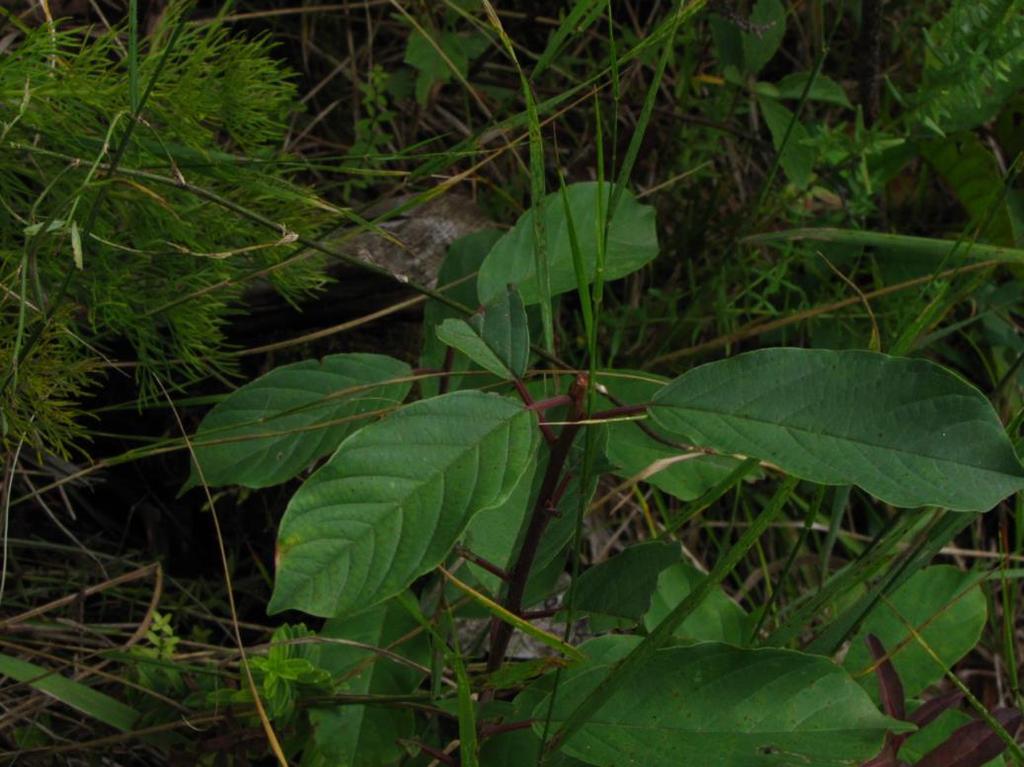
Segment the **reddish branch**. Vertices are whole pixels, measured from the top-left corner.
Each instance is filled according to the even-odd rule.
[[[503,581],[509,581],[510,577],[506,571],[497,565],[482,557],[476,554],[464,546],[457,546],[454,552],[458,555],[496,576]]]
[[[510,581],[504,607],[516,615],[521,615],[527,582],[544,532],[552,517],[556,516],[558,500],[567,483],[563,473],[574,439],[580,428],[579,423],[567,423],[562,429],[551,448],[547,467],[518,556],[510,572]],[[493,624],[487,666],[487,671],[494,671],[501,667],[514,629],[511,624],[496,619]],[[569,395],[572,404],[568,421],[575,422],[582,418],[587,384],[587,377],[581,373],[572,384]]]
[[[535,403],[525,385],[520,379],[515,379],[513,382],[517,391],[527,407],[527,409],[533,410],[543,406],[546,401]],[[542,422],[540,425],[540,429],[544,438],[548,445],[553,445],[555,440],[554,434],[547,425]]]

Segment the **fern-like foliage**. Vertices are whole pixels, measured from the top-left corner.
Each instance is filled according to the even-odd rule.
[[[1024,86],[1024,0],[954,0],[945,16],[924,33],[927,53],[921,88],[914,100],[913,118],[939,134],[970,129],[992,119],[1007,100]]]
[[[274,59],[267,39],[244,39],[215,24],[185,24],[180,5],[165,16],[165,25],[140,44],[135,93],[123,30],[98,35],[94,29],[26,28],[0,57],[0,362],[3,447],[22,441],[58,450],[76,437],[73,397],[100,363],[99,352],[117,339],[127,339],[136,356],[143,394],[156,392],[156,377],[171,387],[232,366],[224,345],[223,326],[256,276],[267,280],[292,300],[322,284],[322,264],[296,256],[289,232],[317,235],[327,222],[327,206],[293,181],[295,166],[280,154],[286,123],[298,104],[288,71]],[[279,232],[252,223],[245,210],[280,223]],[[45,376],[62,370],[75,373],[62,382],[43,383]],[[139,118],[129,135],[133,109],[148,88]]]
[[[19,306],[6,295],[0,301],[0,371],[10,379],[0,395],[0,431],[4,452],[26,445],[37,450],[44,449],[64,457],[87,435],[75,402],[88,390],[97,370],[96,358],[88,354],[82,339],[73,332],[66,311],[60,311],[45,328],[36,343],[34,352],[17,363],[21,314]]]

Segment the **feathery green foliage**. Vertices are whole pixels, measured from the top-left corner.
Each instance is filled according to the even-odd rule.
[[[173,383],[187,382],[215,370],[232,369],[224,350],[223,326],[257,272],[292,300],[319,287],[323,278],[317,259],[305,258],[286,269],[278,269],[295,251],[290,245],[295,232],[312,233],[324,226],[326,206],[295,182],[280,148],[287,118],[296,107],[295,89],[287,70],[274,59],[269,39],[232,36],[222,25],[185,25],[179,3],[141,47],[139,78],[147,98],[114,173],[109,173],[131,123],[127,59],[119,36],[39,27],[20,37],[0,60],[0,194],[5,215],[0,218],[0,250],[5,308],[0,350],[23,357],[3,381],[5,411],[10,410],[4,444],[25,438],[34,444],[58,447],[75,435],[73,399],[97,354],[94,349],[65,335],[74,333],[100,349],[119,339],[127,340],[139,362],[138,375],[144,395],[154,392],[154,375]],[[259,229],[237,213],[192,193],[180,184],[157,183],[143,171],[204,189],[210,196],[281,222],[278,236]],[[25,378],[29,370],[70,369],[76,374],[48,388]],[[31,426],[18,413],[36,413]]]
[[[921,87],[914,97],[915,108],[912,114],[938,133],[971,129],[993,118],[1009,97],[1024,87],[1024,3],[1019,0],[955,0],[944,17],[924,33],[927,54]]]

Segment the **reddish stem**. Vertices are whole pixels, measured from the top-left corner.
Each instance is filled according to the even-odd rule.
[[[546,470],[517,559],[511,571],[511,578],[504,605],[511,613],[520,614],[528,578],[534,562],[544,531],[557,509],[558,492],[563,492],[566,484],[562,475],[575,437],[581,426],[577,423],[569,423],[564,426],[551,450]],[[497,670],[503,662],[514,629],[511,624],[495,619],[492,630],[487,666],[489,673]],[[573,405],[569,421],[581,420],[587,385],[586,375],[580,374],[574,382],[569,395]]]
[[[506,582],[510,580],[510,574],[500,567],[462,546],[458,546],[455,551],[457,555],[475,564]]]
[[[406,739],[400,739],[399,742],[409,744],[419,749],[434,759],[443,764],[455,767],[459,766],[459,760],[455,757],[439,749],[416,740]]]
[[[507,732],[530,728],[533,724],[533,720],[525,720],[516,722],[488,725],[482,726],[480,733],[481,739],[495,736]]]
[[[528,405],[527,409],[542,412],[552,408],[565,405],[569,405],[573,403],[571,396],[564,394],[547,399],[534,402]]]
[[[527,620],[532,620],[551,617],[563,611],[563,607],[556,607],[522,612],[521,617]]]
[[[638,414],[646,412],[647,408],[645,405],[626,405],[592,413],[587,420],[605,420]]]
[[[658,442],[672,448],[688,451],[702,450],[693,446],[687,445],[670,440],[654,431],[649,425],[642,420],[637,420],[634,424],[648,436]],[[623,401],[611,393],[606,391],[602,395],[621,408],[628,408],[633,406],[626,405]],[[614,411],[604,411],[604,413],[594,414],[594,418]],[[642,406],[636,406],[646,409],[647,405]]]
[[[528,410],[534,410],[537,406],[522,380],[516,379],[513,382],[521,398],[526,405]],[[549,446],[554,444],[556,438],[548,425],[542,422],[539,424],[543,437]]]

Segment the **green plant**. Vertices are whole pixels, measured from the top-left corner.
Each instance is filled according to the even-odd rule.
[[[993,767],[1021,762],[1017,630],[1024,507],[1004,500],[1021,487],[1019,283],[1021,216],[1017,174],[1019,3],[881,4],[683,2],[653,5],[574,0],[560,19],[525,20],[496,4],[366,4],[365,13],[270,12],[273,25],[301,24],[301,76],[326,75],[308,94],[309,120],[294,112],[293,76],[270,56],[266,39],[228,36],[220,19],[190,22],[176,5],[148,39],[132,27],[95,34],[48,25],[0,39],[0,182],[10,219],[0,220],[0,366],[6,470],[2,505],[19,576],[39,529],[16,511],[37,503],[71,537],[47,502],[92,473],[155,457],[194,456],[185,487],[245,486],[167,500],[163,518],[212,517],[222,562],[198,562],[201,576],[158,578],[149,609],[113,566],[90,579],[74,561],[0,590],[23,611],[0,625],[29,637],[1,656],[4,723],[23,717],[8,746],[54,756],[105,745],[92,726],[186,763],[222,764],[269,758],[311,767],[402,765],[636,764]],[[269,276],[294,300],[322,279],[310,253],[340,255],[318,233],[339,210],[294,183],[298,170],[316,174],[321,193],[405,195],[430,180],[467,181],[500,221],[533,204],[507,231],[481,231],[454,244],[425,306],[420,354],[344,353],[278,367],[262,353],[312,337],[252,347],[272,370],[231,394],[174,399],[163,394],[235,368],[221,333],[254,278]],[[88,433],[76,407],[119,335],[136,354],[143,399],[160,393],[184,436],[194,406],[218,402],[187,440],[95,431],[133,446],[40,488],[33,477],[51,467],[21,447],[65,451]],[[844,60],[843,33],[859,23],[862,39],[886,30],[881,10],[927,32],[931,53],[900,39],[905,66]],[[77,628],[91,618],[98,630],[68,642],[67,625],[40,617],[66,607]],[[933,564],[936,555],[976,561],[1003,556],[1001,571]],[[281,156],[286,118],[313,163]],[[160,534],[158,478],[137,508]],[[265,522],[278,527],[275,578],[266,571]],[[889,193],[902,182],[916,184],[909,212]],[[678,360],[720,351],[726,359],[682,368]],[[969,663],[994,668],[984,683],[960,673]],[[83,594],[50,601],[39,593],[80,586]],[[126,597],[123,608],[99,592],[110,586]],[[118,696],[112,660],[130,681]],[[733,354],[757,336],[768,349]]]
[[[348,200],[354,190],[370,187],[373,181],[362,174],[384,166],[382,159],[386,156],[387,146],[394,128],[395,113],[389,106],[388,86],[394,77],[377,64],[369,72],[365,83],[360,83],[362,117],[355,122],[355,134],[353,143],[346,155],[346,162],[360,169],[360,173],[344,184],[342,192],[344,199]]]
[[[188,2],[172,3],[159,26],[133,50],[124,50],[118,29],[94,33],[81,29],[66,31],[47,25],[19,31],[0,59],[0,316],[0,443],[6,451],[23,442],[36,450],[66,453],[83,437],[79,399],[97,381],[99,369],[125,340],[134,353],[143,399],[160,391],[157,381],[170,389],[207,376],[234,372],[236,362],[225,351],[225,325],[254,279],[261,276],[292,301],[322,285],[322,258],[295,257],[295,232],[312,235],[326,227],[324,204],[293,180],[296,166],[278,149],[286,119],[297,107],[291,74],[272,56],[269,40],[229,35],[223,24],[187,24]],[[260,231],[234,213],[239,209],[274,220],[278,232]]]
[[[955,0],[942,19],[925,32],[926,56],[922,87],[914,97],[912,116],[940,135],[953,131],[967,130],[992,119],[1007,100],[1024,86],[1024,5],[1018,0],[982,0],[973,2]]]
[[[555,763],[748,765],[753,764],[856,764],[877,754],[886,732],[905,732],[908,726],[877,711],[869,676],[855,678],[825,657],[832,650],[795,651],[766,628],[767,613],[748,617],[719,592],[718,583],[789,504],[821,504],[821,486],[854,486],[895,507],[982,512],[1024,486],[1024,471],[993,408],[973,386],[935,363],[862,351],[766,349],[699,366],[669,382],[624,371],[549,375],[535,368],[528,312],[543,293],[590,295],[599,252],[608,278],[622,277],[655,256],[652,212],[622,190],[618,208],[607,214],[613,187],[581,183],[544,200],[549,285],[539,290],[530,252],[531,211],[500,239],[477,238],[477,258],[461,260],[468,274],[480,264],[472,305],[484,304],[467,319],[433,315],[429,334],[455,350],[444,369],[418,373],[441,379],[440,393],[403,405],[412,371],[387,358],[341,355],[279,369],[228,396],[206,417],[194,440],[197,477],[255,485],[296,476],[316,457],[330,456],[294,493],[279,527],[272,613],[296,609],[341,626],[395,610],[425,632],[453,677],[432,676],[429,702],[458,721],[461,764],[486,764],[501,747],[548,755]],[[564,568],[602,470],[627,478],[662,450],[674,476],[658,486],[686,501],[721,495],[759,469],[758,487],[776,486],[743,534],[709,575],[679,571],[681,551],[666,535],[578,573],[567,588],[553,577]],[[567,626],[583,615],[601,635],[576,647],[536,626],[528,629],[562,654],[557,667],[507,657],[512,636],[556,592]],[[894,657],[917,693],[974,645],[986,610],[975,587],[972,598],[952,602],[967,633],[959,641],[938,626],[922,640],[942,659],[938,667],[909,652]],[[433,724],[410,736],[407,721],[391,734],[355,737],[344,758],[359,764],[385,763],[397,738],[432,755],[444,744]],[[911,596],[918,582],[898,575],[883,588],[898,616],[914,628],[932,622],[944,606]],[[381,697],[417,695],[426,669],[395,685],[373,682],[367,690]],[[896,647],[903,640],[885,621],[876,597],[866,608],[866,625]],[[489,629],[470,637],[453,627],[482,608],[491,616]],[[390,633],[378,652],[404,653],[403,638]],[[805,617],[797,626],[827,635],[835,626]],[[221,446],[244,438],[243,461]],[[366,649],[366,663],[395,662]],[[306,748],[324,748],[320,733]]]

